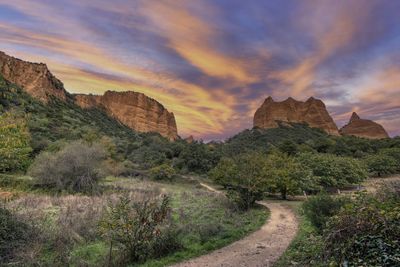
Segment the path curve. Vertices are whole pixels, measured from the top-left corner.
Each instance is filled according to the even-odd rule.
[[[240,240],[220,249],[203,256],[174,265],[176,267],[201,267],[205,266],[210,267],[229,267],[227,266],[238,267],[242,266],[251,267],[271,267],[275,261],[277,261],[290,244],[297,232],[298,224],[296,217],[292,210],[281,203],[260,201],[258,203],[268,208],[271,214],[267,222],[263,225],[261,229]],[[209,190],[217,193],[221,192],[205,184],[200,184]]]

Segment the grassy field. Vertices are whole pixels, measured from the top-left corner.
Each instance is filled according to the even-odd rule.
[[[264,223],[268,216],[268,211],[261,207],[252,209],[243,213],[234,211],[228,201],[223,196],[207,191],[195,183],[158,183],[139,179],[121,178],[107,178],[103,184],[105,191],[97,196],[73,195],[64,194],[58,195],[50,195],[43,192],[29,192],[23,191],[24,187],[13,186],[19,189],[14,200],[6,204],[8,208],[26,220],[34,224],[37,231],[37,238],[29,246],[22,248],[19,254],[21,262],[27,262],[44,265],[65,264],[72,266],[100,266],[106,262],[109,254],[109,245],[99,237],[97,230],[97,224],[108,203],[116,200],[123,193],[129,192],[134,198],[139,198],[144,195],[152,195],[167,194],[171,197],[172,219],[178,227],[178,234],[183,248],[163,258],[150,260],[137,266],[163,266],[201,255],[213,250],[224,246],[247,235],[251,232],[256,230]],[[3,186],[2,191],[10,190]],[[118,250],[112,253],[117,254]]]

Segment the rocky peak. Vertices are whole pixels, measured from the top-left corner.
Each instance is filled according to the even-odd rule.
[[[348,124],[340,129],[340,134],[345,135],[350,135],[364,138],[373,139],[377,139],[390,138],[383,126],[373,121],[360,118],[357,113],[353,112]]]
[[[141,93],[130,91],[123,92],[107,91],[104,95],[100,96],[94,95],[74,95],[76,104],[85,109],[97,107],[104,109],[108,114],[118,120],[123,124],[139,132],[158,132],[163,136],[171,140],[174,140],[178,137],[177,132],[177,128],[174,114],[165,109],[164,106],[155,100]]]
[[[0,51],[0,75],[2,75],[4,79],[19,86],[33,97],[41,101],[46,102],[53,96],[62,100],[66,100],[68,94],[65,90],[62,82],[55,77],[48,69],[46,65],[42,63],[34,63],[28,62],[9,56],[3,52]]]
[[[320,100],[312,97],[305,102],[295,100],[291,97],[281,102],[277,102],[273,101],[272,97],[268,97],[254,115],[254,127],[265,128],[274,128],[278,127],[278,122],[306,123],[311,127],[320,128],[333,135],[339,135],[337,127],[327,110],[324,103]]]

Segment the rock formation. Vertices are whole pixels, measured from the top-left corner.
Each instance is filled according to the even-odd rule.
[[[163,136],[171,140],[175,140],[178,137],[176,124],[174,114],[165,109],[160,103],[155,100],[150,98],[143,94],[131,91],[121,92],[107,91],[103,96],[87,95],[75,95],[75,103],[85,109],[97,107],[103,108],[108,114],[130,128],[140,132],[158,132]]]
[[[332,118],[329,114],[324,103],[320,100],[311,97],[305,102],[297,101],[290,97],[286,100],[281,102],[275,102],[272,97],[268,97],[254,115],[254,127],[265,128],[274,128],[278,127],[278,122],[306,123],[311,127],[319,128],[325,130],[328,134],[335,135],[339,135],[338,129]]]
[[[65,90],[62,82],[52,75],[45,64],[41,63],[40,64],[27,62],[7,55],[0,51],[0,74],[5,79],[12,83],[16,84],[26,91],[29,94],[33,97],[40,100],[40,101],[47,102],[51,96],[64,100],[66,99],[68,94]]]
[[[351,117],[349,123],[340,129],[340,134],[345,135],[349,135],[366,138],[372,139],[376,139],[389,138],[389,136],[385,129],[379,124],[373,121],[369,120],[361,119],[354,111]]]

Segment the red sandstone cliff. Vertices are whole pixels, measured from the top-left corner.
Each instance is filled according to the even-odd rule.
[[[328,134],[335,135],[339,135],[337,126],[328,112],[324,103],[320,100],[311,97],[305,102],[297,101],[290,97],[286,100],[281,102],[275,102],[272,97],[268,97],[254,115],[254,127],[265,128],[274,128],[279,127],[277,121],[299,123],[306,123],[311,127],[319,128],[325,130]]]
[[[153,99],[148,97],[144,94],[131,91],[121,92],[107,91],[103,96],[87,95],[75,95],[75,103],[83,108],[89,108],[98,107],[102,108],[111,116],[130,128],[140,132],[158,132],[163,136],[171,140],[174,140],[178,137],[176,124],[174,114],[165,109],[160,103]]]
[[[32,96],[37,99],[43,102],[47,102],[51,96],[64,100],[66,99],[67,93],[64,88],[63,83],[54,76],[52,74],[48,69],[46,65],[42,63],[31,63],[9,56],[0,51],[0,74],[5,79],[19,86]]]
[[[364,138],[375,139],[389,138],[389,136],[385,129],[379,124],[373,121],[369,120],[362,119],[357,115],[354,111],[350,119],[349,123],[340,129],[340,133],[343,135],[351,135]]]

